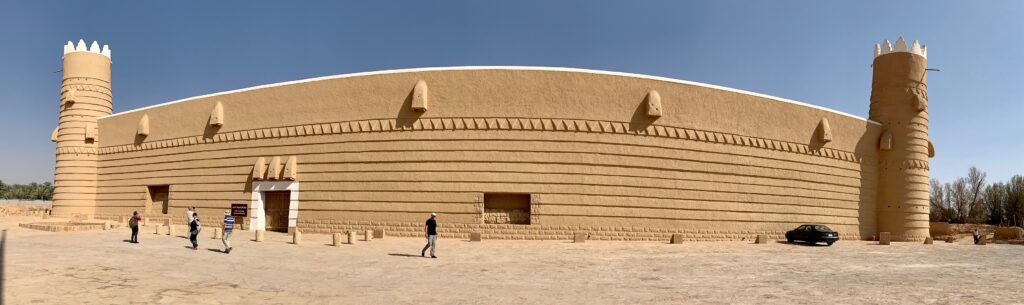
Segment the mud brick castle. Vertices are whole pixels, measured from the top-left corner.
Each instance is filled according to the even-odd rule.
[[[54,214],[116,219],[137,210],[148,218],[181,221],[185,207],[194,206],[213,223],[231,205],[245,205],[246,216],[239,219],[245,229],[325,233],[361,229],[386,229],[389,235],[418,236],[428,212],[440,213],[442,237],[464,237],[476,231],[488,238],[525,239],[568,239],[574,231],[587,231],[597,240],[664,240],[675,232],[694,240],[740,240],[760,233],[776,237],[802,223],[824,223],[852,240],[891,231],[893,240],[916,241],[928,236],[928,159],[935,153],[928,136],[928,102],[926,91],[926,47],[900,39],[874,46],[873,76],[868,119],[798,102],[724,87],[653,76],[577,69],[530,67],[457,67],[396,70],[321,77],[198,96],[113,114],[110,48],[81,41],[64,46],[59,122],[51,137],[56,144]]]

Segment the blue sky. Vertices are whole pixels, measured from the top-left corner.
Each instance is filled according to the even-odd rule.
[[[170,3],[146,1],[0,1],[0,125],[4,138],[0,145],[0,180],[9,183],[52,180],[54,155],[49,135],[57,121],[59,73],[63,43],[81,38],[111,45],[115,113],[191,96],[277,82],[337,74],[399,68],[476,65],[516,65],[573,67],[648,74],[720,85],[792,99],[867,117],[873,44],[900,35],[929,45],[929,66],[943,70],[929,74],[930,133],[938,154],[931,162],[931,177],[946,181],[965,174],[971,165],[989,173],[989,180],[1005,180],[1015,174],[1024,174],[1024,59],[1024,1],[503,1],[326,1],[292,2],[244,1],[185,1]]]

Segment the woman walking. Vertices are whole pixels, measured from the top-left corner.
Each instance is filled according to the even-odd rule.
[[[201,225],[199,220],[198,213],[193,212],[191,220],[189,224],[190,230],[190,240],[192,244],[192,249],[197,251],[198,247],[198,242],[197,238],[199,233],[201,229]]]

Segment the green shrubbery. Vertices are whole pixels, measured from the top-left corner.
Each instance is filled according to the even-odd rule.
[[[40,200],[52,200],[54,190],[54,186],[49,182],[45,182],[41,184],[35,182],[28,184],[18,184],[8,185],[0,181],[0,199]]]

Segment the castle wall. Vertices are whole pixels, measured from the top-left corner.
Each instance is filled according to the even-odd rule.
[[[336,232],[350,229],[387,228],[390,235],[419,235],[428,212],[441,213],[442,235],[463,237],[470,231],[484,232],[487,238],[567,238],[572,231],[590,231],[597,239],[660,239],[671,233],[684,233],[693,240],[735,240],[766,233],[777,237],[801,223],[825,223],[850,239],[875,233],[879,124],[831,111],[748,93],[672,80],[574,70],[479,68],[418,70],[328,78],[218,94],[107,116],[98,121],[103,137],[98,154],[96,216],[108,217],[146,210],[148,185],[170,185],[170,217],[182,217],[185,206],[197,206],[202,216],[217,219],[230,204],[251,202],[254,164],[258,158],[297,157],[299,190],[296,225],[305,232]],[[483,193],[531,193],[530,225],[483,225]],[[422,79],[429,89],[425,112],[412,111],[415,84]],[[657,91],[664,112],[657,119],[647,116],[648,91]],[[224,126],[209,126],[211,113],[219,101],[223,108]],[[139,122],[145,114],[149,121],[149,136],[137,136]],[[832,141],[822,142],[822,119],[826,119]],[[166,217],[157,209],[149,208],[150,217]]]

